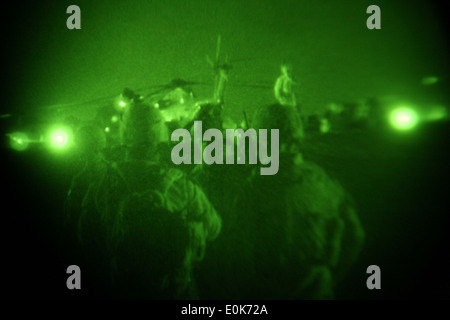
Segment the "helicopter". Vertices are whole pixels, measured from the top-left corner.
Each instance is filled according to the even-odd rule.
[[[223,100],[228,82],[228,76],[232,68],[232,63],[248,60],[244,59],[230,61],[227,56],[222,60],[221,53],[221,36],[218,35],[214,60],[206,54],[206,60],[214,74],[214,83],[186,80],[178,78],[172,79],[169,83],[152,85],[135,89],[125,88],[122,93],[110,96],[101,97],[82,102],[76,102],[36,108],[25,113],[7,113],[0,115],[0,121],[10,121],[13,129],[5,134],[11,148],[18,151],[23,151],[32,146],[36,147],[47,146],[54,150],[65,150],[74,145],[74,136],[78,128],[83,125],[90,124],[100,127],[104,131],[109,144],[118,144],[119,128],[122,114],[130,104],[138,102],[158,109],[169,129],[182,128],[189,128],[195,119],[209,119],[210,128],[218,123],[212,123],[211,119],[219,119],[224,106]],[[213,87],[213,91],[210,97],[197,97],[192,88],[196,86],[204,86]],[[272,86],[265,84],[236,84],[230,86],[271,90]]]
[[[74,145],[74,134],[81,125],[93,124],[104,130],[108,145],[119,143],[119,128],[121,121],[121,116],[130,103],[139,102],[159,110],[169,129],[184,128],[188,129],[192,127],[194,120],[202,120],[205,128],[223,128],[222,113],[224,106],[224,96],[227,87],[239,87],[260,90],[273,90],[273,85],[266,83],[251,84],[245,83],[229,83],[229,75],[235,63],[245,61],[250,59],[241,59],[229,60],[227,55],[222,60],[221,51],[221,36],[218,35],[214,59],[206,55],[206,61],[211,68],[214,78],[212,83],[174,78],[169,83],[152,85],[135,89],[125,88],[122,93],[93,99],[86,101],[35,108],[24,113],[8,113],[0,114],[0,120],[5,131],[6,142],[14,150],[23,151],[31,147],[49,147],[53,150],[64,151]],[[416,127],[417,123],[449,119],[447,103],[422,108],[406,106],[401,106],[401,99],[392,99],[388,97],[377,97],[354,102],[331,102],[322,114],[302,115],[305,133],[333,133],[345,131],[355,127],[379,129],[387,125],[401,131],[407,131]],[[448,77],[429,76],[422,79],[419,88],[438,89],[438,85],[448,83]],[[198,97],[192,88],[198,86],[212,87],[212,92],[209,96]],[[241,125],[242,128],[250,128],[250,121],[244,109]]]

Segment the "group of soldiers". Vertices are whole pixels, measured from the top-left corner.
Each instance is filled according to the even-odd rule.
[[[364,232],[350,196],[337,181],[330,178],[321,167],[304,159],[301,152],[303,133],[295,98],[282,92],[289,69],[284,69],[285,78],[276,82],[275,89],[276,103],[259,108],[251,122],[253,129],[280,129],[280,168],[278,174],[271,176],[261,176],[257,167],[248,164],[227,166],[213,165],[174,165],[170,158],[170,143],[168,126],[159,109],[144,103],[138,96],[127,92],[130,101],[119,118],[119,145],[113,158],[103,130],[97,125],[86,125],[78,128],[76,140],[83,162],[83,168],[74,178],[66,200],[66,243],[84,264],[91,280],[96,283],[95,289],[114,297],[164,299],[329,299],[335,298],[335,290],[358,255],[364,241]],[[222,98],[216,102],[202,106],[207,111],[196,113],[196,120],[202,120],[209,128],[221,122]]]

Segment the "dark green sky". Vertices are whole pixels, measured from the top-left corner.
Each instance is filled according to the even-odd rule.
[[[24,2],[10,6],[2,5],[2,27],[4,46],[4,69],[8,84],[4,87],[10,95],[8,110],[38,107],[55,104],[86,100],[118,93],[126,86],[133,88],[165,83],[175,77],[208,82],[212,77],[204,55],[214,55],[217,33],[222,35],[222,51],[234,59],[252,59],[234,65],[229,83],[273,83],[277,77],[279,64],[282,59],[290,60],[294,67],[294,77],[300,84],[297,94],[307,113],[316,110],[331,101],[350,101],[376,95],[402,95],[414,92],[423,75],[444,73],[448,69],[446,40],[436,6],[429,1],[365,1],[361,0],[329,1],[245,0],[219,1],[180,0],[154,1],[75,1]],[[242,107],[251,109],[262,103],[272,102],[272,90],[260,90],[229,88],[226,94],[229,109],[239,112]],[[82,13],[82,30],[67,30],[66,25],[66,8],[73,3],[79,5]],[[366,8],[373,3],[379,5],[382,13],[382,30],[367,30],[366,25]],[[199,93],[208,94],[213,88],[198,88]]]

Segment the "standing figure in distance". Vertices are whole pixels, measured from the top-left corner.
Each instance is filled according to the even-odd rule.
[[[286,63],[282,63],[280,68],[282,73],[277,79],[274,88],[274,93],[275,97],[280,104],[289,106],[296,107],[296,98],[294,92],[293,94],[292,86],[297,84],[292,80],[292,66]]]

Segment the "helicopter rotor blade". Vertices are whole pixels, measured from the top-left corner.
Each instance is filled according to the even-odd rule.
[[[143,87],[138,88],[133,90],[134,91],[143,91],[151,89],[160,88],[165,87],[167,85],[165,84],[157,84],[159,85],[154,85]]]
[[[238,59],[233,59],[227,62],[230,62],[228,63],[244,62],[253,61],[258,59],[256,58],[240,58]]]
[[[214,68],[214,62],[210,59],[209,55],[206,55],[206,59],[209,65],[213,68]]]
[[[49,109],[47,110],[58,109],[65,109],[69,108],[82,106],[85,105],[92,104],[104,101],[106,101],[115,97],[116,96],[110,96],[106,97],[103,97],[89,100],[80,102],[76,102],[63,104],[58,104],[49,106],[39,107],[35,109],[38,110],[42,110]]]
[[[216,50],[216,54],[215,59],[216,65],[218,64],[220,56],[221,42],[221,35],[219,34],[218,36]]]
[[[229,84],[230,87],[243,88],[247,88],[264,89],[272,89],[272,86],[267,85],[263,84]]]
[[[156,95],[166,90],[172,90],[178,87],[183,87],[191,85],[211,85],[213,84],[207,82],[193,81],[188,81],[181,79],[173,79],[171,82],[163,86],[161,86],[159,90],[155,91],[152,92],[144,96],[147,98],[153,95]]]
[[[101,103],[102,102],[106,102],[118,96],[120,94],[116,94],[114,95],[110,95],[84,101],[53,105],[40,107],[36,108],[36,110],[45,110],[62,109],[66,109],[75,107],[79,107],[91,104]],[[151,85],[153,86],[142,87],[135,90],[136,91],[142,91],[157,88],[165,87],[168,85]]]
[[[145,91],[153,89],[160,89],[156,91],[158,93],[167,89],[171,89],[177,87],[181,87],[189,85],[210,85],[209,83],[203,82],[192,81],[188,81],[181,79],[175,79],[168,84],[160,85],[162,84],[148,86],[135,89],[133,91],[139,92]],[[114,95],[106,96],[98,98],[80,102],[69,103],[65,104],[61,104],[44,107],[41,109],[64,109],[72,107],[98,103],[103,101],[107,101],[113,99],[119,95],[117,94]],[[156,93],[153,92],[145,96],[151,95]]]

